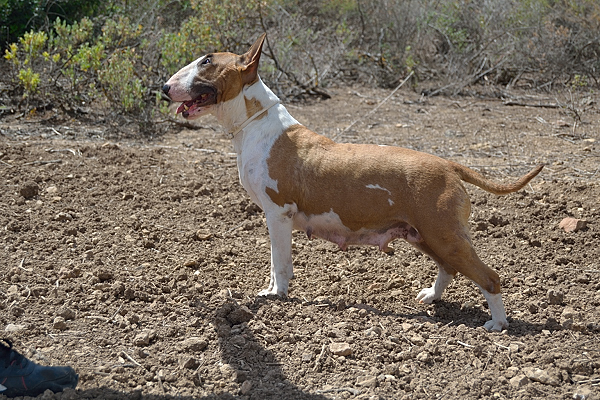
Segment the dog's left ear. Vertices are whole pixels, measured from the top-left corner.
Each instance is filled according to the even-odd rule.
[[[258,70],[259,62],[262,50],[262,46],[266,37],[266,33],[263,33],[251,47],[242,57],[242,80],[244,85],[252,83],[256,81],[258,76]]]

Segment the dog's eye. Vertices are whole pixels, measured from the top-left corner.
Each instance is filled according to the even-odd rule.
[[[212,64],[211,63],[211,58],[207,56],[207,57],[203,59],[200,63],[202,65]]]

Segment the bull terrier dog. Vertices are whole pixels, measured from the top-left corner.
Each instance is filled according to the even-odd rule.
[[[263,83],[258,74],[259,61],[265,37],[264,33],[244,55],[225,52],[207,54],[184,67],[167,81],[162,90],[174,102],[181,103],[175,112],[190,120],[212,113],[231,135],[237,158],[239,179],[253,201],[264,210],[271,243],[271,265],[269,286],[258,294],[287,296],[289,281],[293,276],[292,255],[292,229],[306,232],[308,238],[318,237],[336,243],[343,251],[350,245],[375,245],[385,252],[393,239],[402,238],[434,260],[438,267],[438,276],[432,286],[421,290],[415,299],[425,304],[440,299],[444,290],[459,271],[479,287],[487,301],[492,318],[483,325],[487,330],[500,331],[508,327],[498,274],[483,263],[474,250],[469,231],[470,199],[462,182],[467,182],[497,195],[518,191],[540,172],[543,166],[538,166],[511,184],[493,183],[475,171],[457,163],[424,153],[394,146],[337,143],[308,129],[291,116],[275,94]]]

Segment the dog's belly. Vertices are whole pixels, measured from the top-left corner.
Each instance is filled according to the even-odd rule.
[[[416,229],[404,221],[381,221],[381,228],[371,229],[362,228],[358,230],[353,231],[344,225],[337,214],[332,211],[317,215],[307,215],[302,212],[297,212],[294,216],[294,229],[306,232],[308,238],[317,237],[327,240],[336,244],[343,250],[346,250],[349,245],[370,245],[377,246],[383,251],[387,251],[389,242],[397,238],[401,238],[411,242],[421,242],[422,238]]]

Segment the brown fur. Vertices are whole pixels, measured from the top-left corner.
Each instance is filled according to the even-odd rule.
[[[277,139],[272,148],[267,162],[271,178],[277,181],[277,191],[267,187],[267,193],[273,202],[280,206],[287,204],[297,204],[298,211],[310,216],[334,211],[346,227],[353,231],[362,229],[385,230],[398,223],[406,222],[418,231],[423,240],[413,245],[432,257],[451,275],[461,272],[491,293],[499,293],[500,285],[498,275],[481,262],[472,247],[468,226],[468,219],[470,212],[470,199],[461,181],[466,181],[498,194],[513,192],[527,184],[542,168],[538,167],[513,184],[504,185],[491,182],[468,168],[432,155],[398,147],[370,145],[340,144],[317,134],[300,125],[294,125]],[[382,189],[368,188],[367,185],[377,185]]]
[[[252,117],[257,113],[264,109],[264,108],[260,101],[256,99],[249,99],[245,97],[244,98],[244,99],[246,107],[246,114],[247,118],[251,118]],[[255,118],[257,119],[258,120],[264,117],[266,115],[261,115]]]

